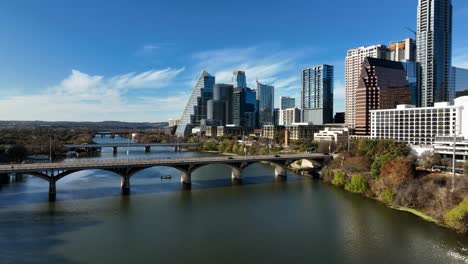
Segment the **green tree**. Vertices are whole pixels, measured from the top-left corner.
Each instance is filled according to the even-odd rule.
[[[464,233],[468,231],[468,197],[465,197],[461,203],[449,211],[444,215],[444,219],[446,224],[459,231]]]
[[[368,186],[366,181],[364,177],[360,174],[353,174],[351,178],[351,181],[345,184],[345,189],[351,192],[356,193],[361,193],[361,194],[367,191]]]
[[[334,185],[339,186],[341,187],[345,185],[346,181],[345,177],[346,177],[344,173],[340,171],[337,171],[334,176],[333,180],[330,182]]]
[[[392,189],[387,188],[385,189],[384,189],[380,195],[381,198],[383,202],[389,205],[393,204],[395,197],[395,195]]]
[[[385,162],[386,162],[393,159],[394,157],[392,154],[388,153],[384,155],[376,158],[372,164],[371,167],[371,172],[372,176],[377,177],[380,175],[381,168]]]
[[[8,158],[12,161],[18,162],[22,162],[26,157],[28,154],[28,152],[24,145],[17,144],[12,146],[7,150],[7,152]]]

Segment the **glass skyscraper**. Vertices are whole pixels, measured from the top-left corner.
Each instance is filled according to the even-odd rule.
[[[192,93],[187,103],[177,128],[176,133],[179,136],[185,136],[189,133],[190,127],[199,126],[201,120],[207,118],[207,102],[213,98],[213,89],[215,82],[215,77],[210,75],[207,71],[203,71],[198,80],[192,91]]]
[[[259,126],[262,127],[265,125],[273,125],[274,123],[273,117],[274,105],[274,86],[266,85],[262,84],[257,81],[256,99],[258,104]]]
[[[233,124],[237,126],[249,128],[253,128],[257,127],[257,105],[256,94],[255,90],[248,88],[234,88],[232,113],[233,117]]]
[[[295,98],[287,96],[280,96],[280,109],[282,110],[291,108],[295,108]]]
[[[453,101],[453,92],[450,78],[451,72],[452,42],[452,7],[451,0],[419,0],[418,5],[417,30],[417,61],[419,68],[419,77],[418,84],[421,95],[421,107],[431,107],[437,102],[442,102]]]
[[[233,84],[234,88],[247,88],[246,76],[244,71],[240,71],[238,70],[233,72]]]
[[[310,122],[317,125],[320,125],[333,122],[333,100],[334,78],[334,67],[330,65],[321,65],[311,68],[303,69],[302,74],[302,91],[301,98],[302,122]]]

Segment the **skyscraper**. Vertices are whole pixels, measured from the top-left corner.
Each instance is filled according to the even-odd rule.
[[[253,128],[257,127],[257,105],[256,94],[255,90],[248,88],[234,88],[232,113],[233,117],[233,125],[248,128]]]
[[[296,106],[295,103],[295,98],[287,96],[280,96],[280,110],[285,109],[294,108]]]
[[[431,107],[436,102],[452,101],[454,92],[451,89],[450,80],[452,47],[452,7],[451,0],[419,0],[418,5],[417,30],[417,61],[419,65],[419,79],[418,84],[421,95],[421,106],[426,107]]]
[[[220,123],[221,125],[232,124],[232,119],[233,89],[233,85],[227,84],[215,84],[213,92],[213,100],[208,101],[208,119],[215,121],[213,123]]]
[[[333,74],[334,70],[333,66],[329,65],[320,65],[312,68],[303,69],[302,74],[302,89],[301,98],[302,120],[304,122],[311,122],[317,125],[320,125],[333,122],[333,100],[334,78]]]
[[[273,117],[274,105],[274,86],[266,85],[262,84],[257,81],[256,84],[257,84],[256,97],[258,105],[259,121],[259,126],[262,127],[265,125],[273,125],[274,123]]]
[[[207,104],[208,100],[212,99],[213,95],[213,89],[215,82],[215,77],[210,75],[207,71],[203,71],[200,76],[192,91],[192,93],[187,103],[181,118],[178,125],[176,133],[179,136],[186,136],[190,131],[190,127],[196,126],[200,126],[200,121],[207,118]]]
[[[400,104],[411,104],[411,96],[405,70],[401,62],[398,62],[367,57],[363,62],[357,89],[356,90],[355,123],[356,135],[361,135],[363,136],[370,135],[371,121],[370,111],[373,110],[394,108]]]
[[[246,76],[244,71],[241,71],[237,70],[233,72],[233,84],[234,88],[247,88]]]
[[[384,45],[374,45],[374,46],[354,48],[347,51],[346,63],[345,68],[345,86],[346,90],[345,99],[345,122],[348,127],[354,128],[355,124],[355,94],[358,84],[359,77],[361,70],[361,66],[365,58],[368,57],[386,59],[388,58],[388,48]]]

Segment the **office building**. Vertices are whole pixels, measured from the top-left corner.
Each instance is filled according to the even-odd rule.
[[[286,109],[280,110],[279,119],[279,125],[282,126],[291,125],[294,123],[300,123],[301,121],[301,110],[297,108],[288,108],[290,109]]]
[[[207,106],[208,107],[207,112],[208,110],[207,118],[209,121],[208,123],[221,125],[232,124],[232,119],[233,89],[233,85],[225,84],[215,84],[213,91],[213,100],[209,100]]]
[[[176,131],[176,135],[181,136],[186,136],[191,133],[192,127],[200,126],[201,120],[207,118],[207,102],[212,99],[213,95],[213,89],[215,82],[215,77],[211,75],[207,72],[203,71],[199,78],[194,87],[180,119],[179,124]]]
[[[344,124],[345,122],[345,113],[343,112],[336,112],[334,118],[333,123],[338,124]]]
[[[465,69],[456,67],[452,67],[451,84],[454,88],[452,89],[456,92],[455,97],[459,97],[468,95],[468,69]]]
[[[314,140],[320,142],[332,142],[336,144],[347,144],[349,132],[349,129],[345,127],[326,127],[323,129],[316,133],[314,133]]]
[[[289,138],[285,139],[286,141],[293,140],[314,140],[314,133],[319,132],[321,128],[322,130],[324,126],[315,125],[308,123],[293,123],[293,124],[285,126],[284,126],[286,131],[288,132],[287,134]]]
[[[418,0],[418,6],[417,29],[417,60],[419,67],[419,78],[418,83],[421,96],[421,106],[426,107],[431,107],[437,102],[452,102],[454,93],[451,89],[450,81],[452,48],[452,7],[451,0]]]
[[[256,93],[258,108],[258,122],[260,127],[263,127],[265,125],[274,125],[273,110],[274,112],[274,87],[269,85],[262,84],[257,81],[256,84],[257,86]]]
[[[279,126],[267,125],[262,127],[262,136],[263,138],[274,139],[275,135],[276,135],[279,133],[284,133],[284,126]]]
[[[246,76],[244,71],[241,71],[237,70],[233,72],[233,76],[232,80],[234,88],[247,88]]]
[[[392,109],[401,104],[411,104],[411,97],[405,70],[400,62],[391,61],[387,60],[368,57],[364,59],[358,84],[355,96],[355,133],[359,136],[366,136],[370,135],[370,111],[378,109]]]
[[[280,124],[279,123],[280,109],[278,108],[274,108],[273,115],[274,124],[272,125],[276,126]]]
[[[233,117],[233,125],[239,127],[252,128],[252,129],[257,127],[257,103],[256,94],[255,90],[248,88],[234,88],[232,113]]]
[[[405,40],[390,43],[388,47],[389,53],[389,60],[401,62],[412,61],[416,61],[416,41],[410,38],[403,39]]]
[[[170,118],[168,121],[168,125],[169,127],[173,127],[178,125],[180,120],[178,119],[174,119]]]
[[[295,102],[295,98],[287,96],[280,96],[280,110],[285,109],[294,108],[296,107]]]
[[[320,125],[333,122],[333,100],[334,78],[333,74],[334,68],[330,65],[320,65],[312,68],[303,69],[302,74],[302,84],[301,103],[302,117],[301,115],[302,122],[312,123],[316,125]]]
[[[355,95],[358,84],[359,77],[361,72],[361,66],[363,62],[366,57],[385,59],[388,59],[388,51],[389,51],[385,45],[375,45],[373,46],[354,48],[347,51],[347,55],[345,65],[345,88],[346,92],[345,97],[345,122],[348,127],[353,128],[355,127]]]

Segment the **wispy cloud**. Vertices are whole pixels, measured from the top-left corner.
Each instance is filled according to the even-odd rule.
[[[127,94],[129,90],[138,89],[155,89],[167,87],[185,68],[175,69],[168,68],[160,70],[153,70],[140,73],[128,73],[107,78],[103,76],[94,76],[75,70],[66,78],[57,85],[45,90],[43,94],[29,95],[19,95],[0,98],[0,119],[39,120],[88,120],[92,121],[107,120],[148,121],[159,121],[180,112],[182,107],[179,102],[187,97],[185,93],[171,94],[165,93],[159,96],[129,98]]]

